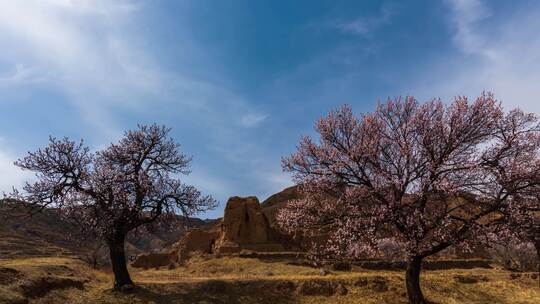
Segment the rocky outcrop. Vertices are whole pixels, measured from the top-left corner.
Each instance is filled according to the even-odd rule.
[[[224,213],[224,216],[222,226],[222,238],[225,240],[235,242],[240,244],[245,243],[249,243],[253,244],[260,243],[266,243],[269,239],[268,234],[269,226],[268,221],[261,209],[258,199],[255,197],[240,198],[242,197],[233,197],[228,200]]]
[[[214,253],[214,246],[221,232],[215,228],[211,229],[194,229],[188,232],[183,239],[174,245],[174,254],[176,262],[180,262],[186,259],[191,252],[198,251],[204,253]]]
[[[279,233],[272,226],[273,219],[268,218],[274,213],[266,214],[256,197],[230,197],[227,202],[223,218],[211,227],[194,229],[187,232],[181,240],[172,246],[171,250],[164,253],[151,253],[139,255],[131,266],[148,268],[165,266],[171,263],[180,263],[186,259],[190,253],[197,251],[209,254],[227,254],[238,253],[244,250],[256,252],[277,252],[289,250],[291,245],[286,236]],[[268,204],[264,207],[276,207],[282,205],[282,197],[277,198],[275,206]]]
[[[283,246],[275,241],[272,237],[274,233],[265,214],[263,213],[257,197],[248,197],[244,198],[238,197],[233,197],[228,200],[220,230],[220,234],[215,244],[214,249],[216,253],[232,253],[241,251],[243,249],[248,249],[258,251],[276,251],[283,250]]]
[[[164,253],[151,253],[139,255],[131,266],[148,268],[165,266],[171,263],[180,263],[188,257],[190,253],[197,251],[209,254],[225,254],[238,253],[244,250],[259,252],[269,252],[284,251],[287,246],[281,241],[285,238],[272,228],[268,218],[263,211],[257,197],[231,197],[228,201],[224,212],[224,216],[217,224],[210,228],[201,228],[190,230],[180,241],[173,245],[171,250]]]

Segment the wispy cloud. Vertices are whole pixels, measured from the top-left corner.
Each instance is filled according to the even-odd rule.
[[[160,92],[161,72],[150,56],[142,49],[136,46],[134,35],[126,26],[138,7],[137,2],[127,1],[114,2],[101,0],[94,1],[78,0],[18,1],[0,0],[0,40],[11,47],[0,50],[0,57],[4,64],[13,67],[1,81],[16,84],[24,84],[37,79],[68,95],[68,100],[81,107],[81,111],[95,117],[103,115],[91,111],[106,112],[108,107],[114,104],[131,106],[149,94]]]
[[[0,85],[11,86],[40,82],[44,81],[47,78],[43,72],[38,70],[34,68],[31,68],[21,63],[17,63],[9,70],[0,75]]]
[[[362,36],[367,36],[379,28],[390,23],[392,17],[395,13],[395,9],[386,4],[381,6],[379,14],[374,16],[361,16],[355,19],[344,22],[343,21],[334,23],[334,26],[342,31],[342,32]]]
[[[30,2],[38,2],[59,8],[73,11],[82,14],[110,15],[113,13],[133,11],[139,7],[139,3],[135,1],[131,0],[105,1],[107,0],[44,0],[38,1],[34,0],[30,0]]]
[[[451,25],[454,30],[453,41],[464,52],[470,54],[477,54],[493,58],[496,54],[494,49],[487,47],[488,42],[487,37],[478,32],[478,28],[482,21],[491,16],[492,14],[491,10],[480,0],[446,0],[451,10]]]
[[[59,96],[55,103],[69,103],[69,108],[78,109],[79,121],[90,126],[89,133],[82,133],[86,140],[90,138],[97,148],[117,139],[125,127],[132,127],[138,122],[171,122],[173,129],[189,139],[178,138],[182,143],[188,141],[195,152],[195,169],[192,181],[195,185],[219,196],[233,195],[240,185],[230,181],[231,167],[211,168],[209,164],[196,162],[205,157],[209,158],[226,159],[228,155],[247,155],[253,158],[264,158],[264,152],[249,144],[251,134],[244,129],[259,126],[269,117],[254,110],[244,96],[225,86],[217,73],[212,72],[212,82],[203,76],[190,77],[192,65],[200,64],[202,69],[214,70],[204,53],[206,49],[197,44],[189,31],[178,33],[177,39],[182,42],[181,61],[187,63],[168,66],[161,61],[160,48],[150,44],[152,30],[146,31],[140,23],[156,21],[145,17],[146,11],[152,9],[150,1],[66,0],[30,0],[22,1],[0,0],[0,40],[11,47],[0,48],[0,94],[28,84],[28,95],[32,94],[31,85],[37,82],[48,90],[54,90],[54,99]],[[19,179],[14,177],[19,170],[12,165],[12,154],[0,151],[0,171],[6,179],[0,181],[0,190],[18,183]],[[250,163],[244,166],[246,179],[254,180],[260,176],[252,174],[252,169],[259,168],[260,164]],[[193,130],[203,130],[198,138],[189,138]],[[202,62],[193,63],[189,60],[196,52]],[[214,152],[213,147],[223,147],[224,152]],[[62,127],[68,130],[81,127],[71,125]],[[64,117],[54,117],[62,126]],[[212,147],[204,148],[207,142],[212,142]],[[213,172],[212,176],[203,172]],[[45,113],[52,116],[56,113]]]
[[[242,116],[240,120],[240,124],[244,127],[255,127],[266,119],[267,119],[268,115],[260,114],[256,114],[250,113],[252,114],[246,114]]]
[[[19,188],[23,186],[24,182],[32,178],[33,175],[29,172],[20,170],[18,167],[14,166],[14,161],[17,159],[9,149],[2,147],[0,150],[0,197],[2,194],[2,192],[9,193],[14,187]],[[4,146],[6,145],[6,141],[0,138],[0,145]]]
[[[415,85],[416,91],[427,97],[440,96],[448,98],[458,95],[464,95],[474,96],[485,90],[493,91],[502,102],[504,107],[519,107],[527,111],[540,113],[540,47],[540,21],[537,17],[540,12],[540,4],[532,5],[525,7],[515,7],[515,11],[510,18],[496,18],[487,1],[474,1],[454,0],[445,2],[451,10],[448,16],[448,24],[452,32],[452,40],[459,54],[454,58],[446,57],[439,62],[435,62],[425,71],[418,71],[421,76],[419,82]]]
[[[12,67],[0,74],[0,81],[23,84],[30,79],[38,79],[69,95],[68,100],[76,104],[87,119],[97,126],[102,127],[105,121],[109,120],[105,130],[115,124],[106,116],[111,116],[112,107],[120,106],[135,109],[165,101],[170,101],[187,106],[193,111],[206,112],[207,117],[223,115],[226,108],[232,116],[242,112],[251,112],[248,103],[231,91],[200,78],[194,79],[182,73],[190,67],[182,67],[172,70],[158,63],[156,49],[149,46],[148,41],[137,26],[137,21],[142,19],[147,3],[142,1],[70,0],[50,0],[44,1],[32,0],[20,1],[0,0],[0,39],[11,48],[0,49],[0,62]],[[242,119],[242,126],[253,126],[264,120],[265,115],[249,114]],[[183,44],[192,44],[192,37],[182,37]]]

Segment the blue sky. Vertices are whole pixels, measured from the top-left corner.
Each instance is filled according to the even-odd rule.
[[[301,135],[313,134],[313,121],[345,102],[359,112],[371,111],[379,100],[400,95],[413,95],[422,101],[436,96],[448,100],[457,95],[475,96],[484,90],[492,90],[507,108],[518,106],[529,112],[540,113],[540,1],[483,1],[479,0],[413,1],[159,1],[58,0],[23,1],[0,0],[0,110],[0,190],[20,185],[31,176],[15,168],[12,163],[17,157],[46,144],[48,135],[84,138],[94,150],[118,139],[124,131],[142,123],[156,122],[173,128],[172,134],[182,145],[184,152],[193,156],[192,173],[186,180],[218,198],[223,205],[204,216],[220,217],[225,200],[232,195],[257,195],[261,200],[291,184],[289,177],[281,171],[280,158],[293,152]]]

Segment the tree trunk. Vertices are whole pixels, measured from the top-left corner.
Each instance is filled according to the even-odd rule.
[[[422,259],[421,257],[414,257],[407,263],[406,276],[406,284],[408,299],[410,304],[424,304],[426,303],[423,296],[420,286],[420,275]]]
[[[537,254],[538,272],[538,279],[539,289],[540,287],[540,240],[538,240],[534,242]]]
[[[110,250],[110,258],[113,271],[114,275],[114,289],[118,290],[122,290],[124,286],[130,285],[134,285],[131,279],[128,271],[127,266],[125,255],[124,246],[125,236],[120,236],[108,242],[109,252]]]

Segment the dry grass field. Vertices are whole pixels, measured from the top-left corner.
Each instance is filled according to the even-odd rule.
[[[216,258],[195,256],[182,266],[156,269],[131,269],[132,276],[139,287],[126,295],[111,290],[112,275],[104,271],[91,269],[78,259],[67,257],[50,257],[0,260],[0,303],[191,303],[210,304],[275,303],[406,303],[402,271],[371,271],[356,269],[349,271],[330,271],[323,275],[320,269],[289,264],[285,261],[265,261],[252,258],[226,257]],[[433,303],[540,303],[540,291],[532,273],[515,274],[499,269],[473,269],[461,270],[425,271],[422,278],[423,289],[427,298]]]

